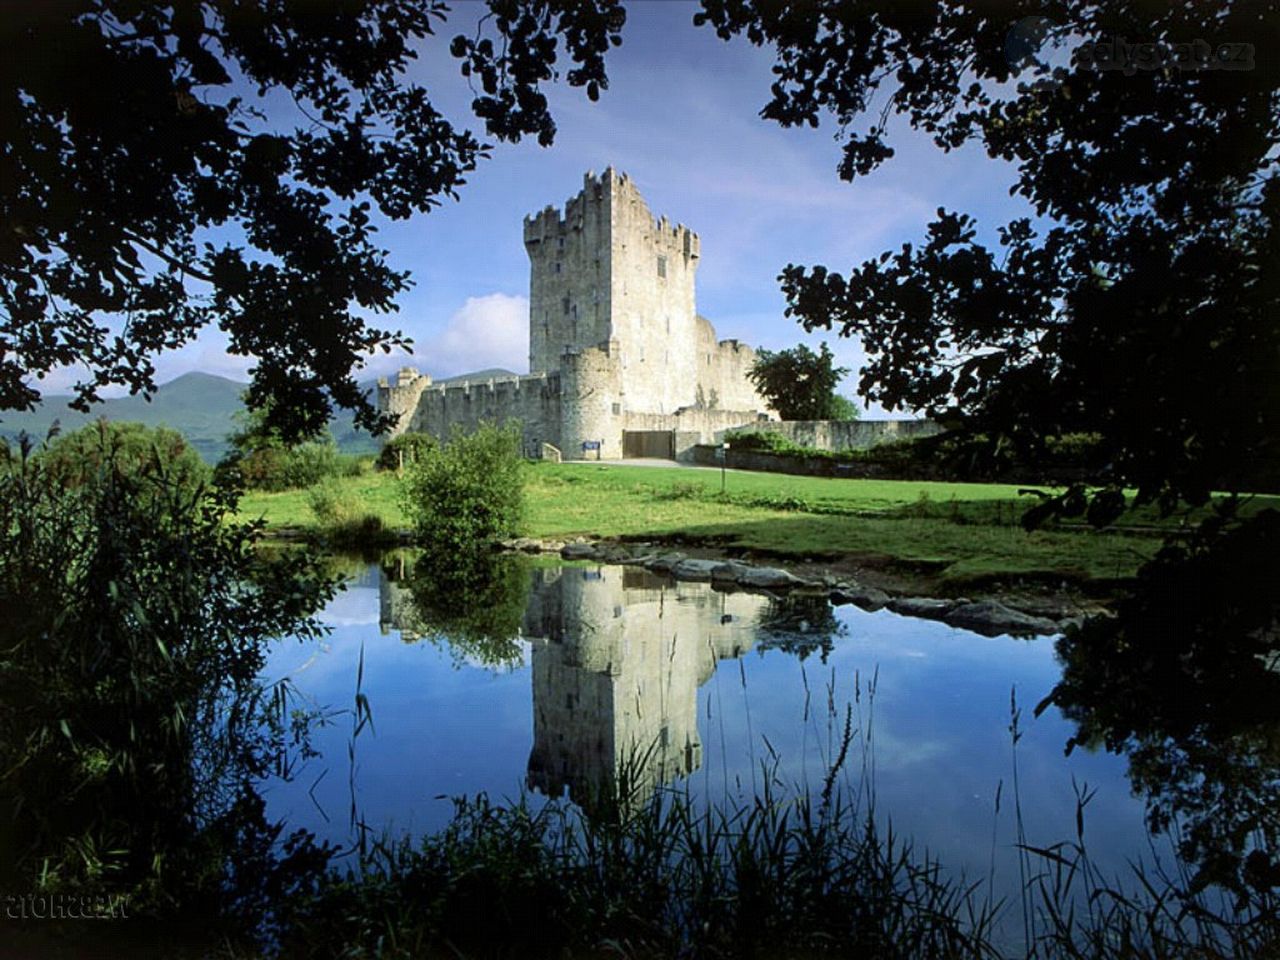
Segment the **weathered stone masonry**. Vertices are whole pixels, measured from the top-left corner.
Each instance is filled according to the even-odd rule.
[[[712,324],[696,313],[695,274],[701,253],[699,237],[683,225],[655,219],[630,178],[609,168],[599,177],[587,173],[582,192],[567,201],[562,214],[552,206],[524,220],[524,241],[530,260],[529,375],[439,386],[410,367],[401,371],[395,384],[379,383],[379,407],[399,418],[392,434],[415,430],[446,437],[455,424],[469,430],[483,421],[520,421],[526,453],[537,457],[544,442],[558,446],[567,458],[582,458],[586,442],[598,443],[603,459],[652,448],[645,440],[669,442],[669,453],[680,454],[698,443],[714,442],[728,429],[755,423],[769,412],[745,374],[756,358],[753,349],[735,340],[717,341]]]

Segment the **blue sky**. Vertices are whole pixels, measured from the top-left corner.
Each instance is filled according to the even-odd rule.
[[[407,361],[438,377],[494,366],[526,371],[528,267],[520,233],[522,217],[549,204],[561,205],[581,188],[583,173],[611,165],[632,175],[655,215],[685,223],[702,236],[697,294],[699,311],[715,324],[718,334],[772,349],[827,339],[841,362],[857,371],[863,356],[859,343],[826,334],[808,335],[786,317],[776,277],[786,263],[823,264],[841,271],[906,242],[918,242],[938,206],[974,213],[985,233],[1030,209],[1007,193],[1014,171],[971,148],[945,154],[900,122],[889,127],[897,155],[873,175],[849,185],[835,176],[841,148],[830,121],[815,129],[785,129],[758,116],[769,95],[772,56],[740,39],[725,44],[709,29],[692,27],[694,4],[631,0],[623,45],[608,53],[609,88],[596,104],[562,83],[547,90],[559,131],[553,147],[499,144],[472,175],[457,201],[406,222],[384,224],[380,237],[395,267],[412,271],[415,283],[392,322],[415,340],[415,357],[380,358],[359,376],[386,373]],[[462,2],[410,71],[455,123],[479,128],[469,114],[470,91],[446,49],[453,34],[472,28],[479,6]],[[250,361],[225,355],[225,341],[215,332],[157,362],[161,382],[193,368],[243,378]],[[55,375],[45,388],[63,388],[72,378]],[[841,392],[854,394],[856,371],[842,384]]]

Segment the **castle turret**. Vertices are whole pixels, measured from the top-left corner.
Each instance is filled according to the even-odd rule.
[[[398,372],[395,385],[390,384],[387,378],[379,378],[377,388],[377,404],[380,411],[394,416],[396,420],[387,436],[387,440],[412,429],[412,420],[417,411],[422,392],[431,385],[432,380],[429,375],[420,373],[415,367],[405,366]]]

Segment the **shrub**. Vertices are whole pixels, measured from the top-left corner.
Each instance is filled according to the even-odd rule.
[[[291,448],[280,445],[265,445],[244,453],[233,453],[218,466],[220,472],[235,468],[238,472],[245,488],[272,491],[308,488],[326,479],[357,475],[361,472],[360,458],[341,454],[332,438],[306,442]]]
[[[308,492],[308,504],[327,540],[337,543],[365,543],[382,539],[385,531],[382,519],[378,514],[367,511],[353,495],[345,490],[330,477],[313,486]]]
[[[515,533],[523,516],[523,463],[520,453],[520,431],[513,425],[500,428],[486,423],[472,433],[456,432],[446,445],[429,450],[405,471],[401,488],[404,507],[420,539],[429,546],[453,550],[469,548]]]
[[[732,433],[728,438],[733,449],[760,452],[782,452],[794,446],[784,435],[771,431],[745,431],[740,433]]]
[[[380,470],[398,470],[403,466],[408,466],[427,454],[439,447],[439,443],[434,436],[425,433],[409,432],[393,438],[384,445],[376,460],[376,468]]]
[[[219,478],[231,479],[230,475],[247,488],[271,491],[307,488],[327,478],[355,475],[362,471],[359,457],[341,454],[331,433],[325,428],[315,439],[292,445],[286,444],[278,432],[268,425],[268,410],[264,408],[236,414],[241,427],[228,438],[232,450],[217,467]]]
[[[110,461],[112,470],[151,477],[153,486],[161,480],[190,492],[208,481],[211,470],[180,433],[166,427],[151,427],[135,422],[115,422],[102,419],[70,433],[53,437],[36,456],[52,481],[73,489],[97,482],[106,461]]]
[[[733,449],[769,453],[786,456],[832,459],[842,456],[828,451],[803,446],[795,442],[784,434],[772,431],[746,431],[741,433],[730,434],[729,439]]]

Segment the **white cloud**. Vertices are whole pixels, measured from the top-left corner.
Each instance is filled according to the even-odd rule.
[[[526,297],[492,292],[482,296],[468,297],[460,309],[454,312],[438,334],[421,337],[415,347],[416,362],[440,378],[493,367],[497,367],[520,373],[528,370],[528,320],[529,302]]]

